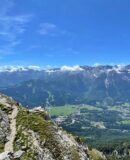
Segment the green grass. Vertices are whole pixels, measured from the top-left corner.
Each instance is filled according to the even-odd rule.
[[[78,111],[79,109],[80,107],[80,109],[91,110],[99,110],[100,112],[101,108],[93,107],[95,106],[86,105],[82,106],[81,104],[81,106],[77,105],[65,105],[65,106],[51,107],[49,112],[51,116],[69,116],[69,115],[74,113]]]
[[[29,143],[31,142],[29,140],[30,136],[28,133],[28,130],[32,130],[33,131],[39,135],[39,142],[43,148],[45,147],[51,152],[54,159],[61,160],[63,159],[63,153],[66,148],[63,147],[65,146],[60,145],[59,139],[56,138],[57,129],[55,129],[53,122],[50,120],[46,120],[47,116],[46,113],[42,112],[30,112],[26,110],[21,109],[18,114],[16,120],[17,132],[14,144],[15,151],[20,150],[22,145],[23,146],[27,147],[25,149],[24,148],[25,152],[23,156],[22,156],[21,160],[27,160],[30,158],[32,158],[32,160],[35,160],[37,156],[37,155],[36,151],[34,154],[34,150],[31,147],[33,142]],[[78,160],[80,159],[79,154],[77,148],[73,148],[72,146],[73,149],[70,148],[70,152],[72,159],[73,160]],[[42,145],[42,142],[44,142],[46,143]],[[25,135],[25,131],[26,133],[27,135]]]
[[[90,110],[102,110],[102,109],[94,106],[88,105],[83,105],[85,106],[81,106],[80,109],[84,109],[92,111]]]
[[[130,105],[129,103],[124,103],[123,107],[129,107]]]
[[[0,143],[0,152],[1,154],[4,150],[4,144]]]
[[[102,160],[101,155],[101,154],[98,150],[94,149],[90,150],[89,153],[90,159],[95,160]]]
[[[45,120],[47,115],[43,112],[33,113],[35,112],[30,112],[22,110],[18,113],[17,117],[16,122],[17,120],[17,133],[14,145],[15,150],[19,150],[21,146],[26,146],[26,151],[24,155],[23,154],[23,159],[27,159],[30,158],[30,155],[34,156],[33,150],[31,149],[31,145],[33,144],[29,144],[28,138],[22,133],[27,130],[31,130],[38,134],[41,142],[46,141],[46,148],[47,148],[51,151],[52,151],[53,158],[58,160],[62,159],[62,148],[59,147],[58,142],[55,138],[55,130],[53,127],[54,124],[49,120]]]
[[[119,107],[119,106],[112,106],[108,109],[110,110],[115,111],[120,108]]]
[[[40,112],[38,113],[29,112],[26,110],[21,109],[18,114],[16,120],[17,132],[14,144],[15,151],[20,150],[21,148],[21,146],[25,146],[25,151],[26,151],[21,160],[28,160],[30,158],[35,159],[34,157],[35,153],[34,152],[31,148],[32,142],[30,143],[29,139],[29,135],[25,135],[24,133],[26,130],[27,134],[29,129],[35,131],[33,132],[37,132],[39,135],[42,142],[45,139],[51,139],[52,135],[50,131],[51,122],[49,121],[45,121],[45,113]]]
[[[122,124],[126,125],[130,124],[130,120],[125,120],[121,121]]]
[[[50,111],[50,115],[53,116],[67,116],[77,111],[77,106],[71,105],[64,105],[66,106],[52,107],[51,107]]]
[[[12,111],[12,108],[11,107],[7,107],[2,104],[0,104],[0,110],[1,110],[8,114],[8,113]]]
[[[74,146],[71,148],[71,159],[74,160],[79,160],[80,158],[79,154]]]
[[[0,104],[0,109],[3,110],[5,108],[3,104]]]

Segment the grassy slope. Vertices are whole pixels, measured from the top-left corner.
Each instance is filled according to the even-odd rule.
[[[65,105],[65,106],[51,107],[49,113],[50,111],[50,115],[53,116],[67,116],[76,112],[79,110],[79,105]],[[100,108],[97,108],[93,106],[87,105],[83,105],[85,106],[80,106],[80,109],[93,110],[100,110]]]
[[[63,116],[61,115],[66,116],[67,116],[75,112],[76,112],[77,108],[76,106],[70,105],[64,105],[66,106],[52,107],[50,110],[50,114],[53,116]]]
[[[53,127],[54,124],[49,120],[45,120],[46,118],[46,114],[43,112],[36,112],[38,113],[29,112],[26,110],[21,109],[17,117],[17,133],[14,145],[15,149],[15,150],[19,150],[21,146],[26,146],[25,153],[22,160],[27,160],[29,156],[30,157],[35,159],[36,153],[30,149],[32,144],[28,142],[28,138],[29,139],[27,135],[23,134],[26,130],[32,130],[37,133],[40,137],[41,142],[46,141],[45,146],[48,150],[50,150],[52,154],[54,159],[61,160],[62,160],[62,153],[64,149],[59,145],[57,144],[59,143],[55,137],[56,132],[54,128]],[[75,160],[75,157],[77,157],[77,160],[79,160],[79,156],[77,150],[73,149],[71,153],[72,155],[72,160]]]

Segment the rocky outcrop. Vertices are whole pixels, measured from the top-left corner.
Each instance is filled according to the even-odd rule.
[[[7,141],[7,137],[9,136],[9,119],[7,115],[8,114],[5,114],[1,109],[0,112],[0,143],[3,144]]]
[[[90,159],[97,160],[91,156],[92,152],[90,152],[88,148],[80,139],[76,140],[73,136],[69,134],[61,128],[59,128],[56,124],[51,121],[46,111],[40,108],[39,109],[29,110],[26,109],[11,99],[3,95],[0,95],[0,160],[13,160],[17,159],[22,160],[92,160]],[[98,158],[103,160],[106,158],[98,151]]]
[[[13,158],[12,155],[12,153],[10,152],[2,152],[0,155],[0,160],[9,160]]]

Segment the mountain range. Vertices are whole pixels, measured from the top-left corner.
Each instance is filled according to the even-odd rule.
[[[77,104],[96,104],[98,101],[102,104],[106,104],[110,105],[115,103],[119,103],[130,102],[130,65],[117,65],[113,66],[109,65],[100,65],[96,66],[74,66],[72,67],[64,66],[60,68],[45,69],[41,69],[37,67],[24,67],[0,69],[0,91],[10,96],[19,101],[25,105],[33,106],[42,105],[54,105]]]

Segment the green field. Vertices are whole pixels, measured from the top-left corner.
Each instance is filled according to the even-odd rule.
[[[124,120],[120,122],[123,122],[121,123],[125,125],[126,123],[126,125],[130,124],[130,120]]]
[[[102,109],[101,108],[89,105],[84,105],[80,107],[80,109],[91,110],[89,111],[93,110],[97,110],[102,111]]]
[[[73,105],[64,105],[66,106],[52,107],[51,107],[50,111],[49,111],[52,117],[53,116],[67,116],[77,111],[77,107]]]
[[[89,110],[87,111],[92,110],[101,110],[101,108],[97,108],[93,106],[87,105],[79,105],[81,106],[77,105],[65,105],[65,106],[51,107],[49,111],[50,115],[53,116],[67,116],[73,113],[78,112],[79,108],[82,109]]]

